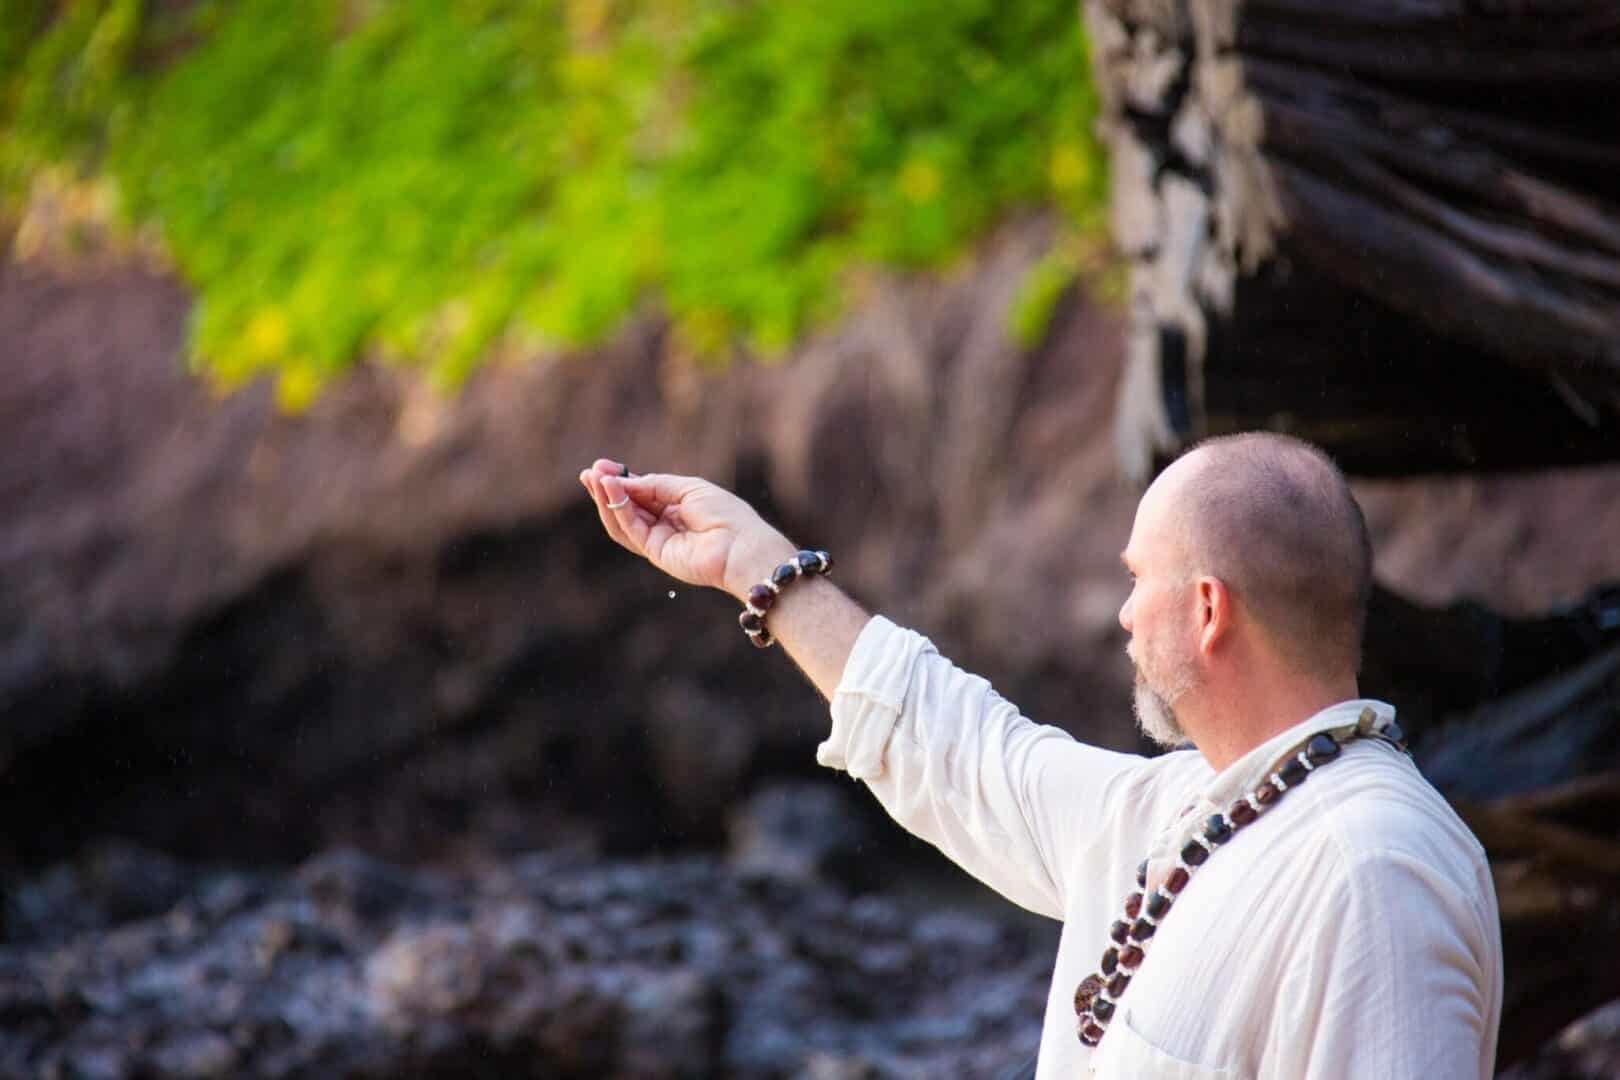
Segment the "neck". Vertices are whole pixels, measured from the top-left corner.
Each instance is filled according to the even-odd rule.
[[[1284,675],[1266,680],[1257,680],[1190,693],[1185,704],[1177,702],[1177,713],[1190,739],[1218,773],[1250,751],[1329,706],[1360,696],[1355,677],[1332,679]]]

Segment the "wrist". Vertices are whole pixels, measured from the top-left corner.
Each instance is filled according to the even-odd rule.
[[[750,589],[768,578],[776,567],[792,559],[798,550],[786,537],[772,528],[758,534],[738,539],[726,564],[724,588],[737,601],[744,602]]]

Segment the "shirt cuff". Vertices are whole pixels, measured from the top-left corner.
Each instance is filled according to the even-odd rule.
[[[827,739],[818,746],[816,756],[820,765],[843,770],[858,779],[874,779],[884,772],[884,756],[891,733],[900,716],[918,657],[935,649],[926,637],[898,626],[882,616],[873,616],[857,637],[831,702],[832,730]]]

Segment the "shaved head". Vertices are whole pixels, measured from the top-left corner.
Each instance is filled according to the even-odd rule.
[[[1341,472],[1321,450],[1295,438],[1266,433],[1246,433],[1203,442],[1172,464],[1154,485],[1169,484],[1167,495],[1189,576],[1209,575],[1220,579],[1268,636],[1282,661],[1296,672],[1318,674],[1356,673],[1371,584],[1372,549],[1362,512]]]

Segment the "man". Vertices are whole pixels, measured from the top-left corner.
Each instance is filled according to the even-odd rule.
[[[1487,860],[1477,842],[1396,745],[1390,706],[1358,698],[1356,674],[1372,568],[1365,522],[1341,474],[1321,452],[1296,440],[1257,433],[1206,443],[1169,466],[1142,497],[1123,560],[1134,586],[1119,615],[1136,669],[1136,709],[1143,731],[1163,746],[1194,745],[1150,759],[1086,746],[1059,729],[1030,723],[980,679],[951,666],[925,638],[865,612],[821,574],[787,575],[763,622],[831,703],[832,730],[817,759],[865,782],[895,818],[1015,903],[1064,922],[1044,1022],[1037,1076],[1413,1080],[1491,1076],[1501,1007],[1501,953],[1497,907]],[[635,475],[605,459],[580,475],[613,539],[682,581],[724,589],[741,600],[796,549],[740,499],[698,478]]]

